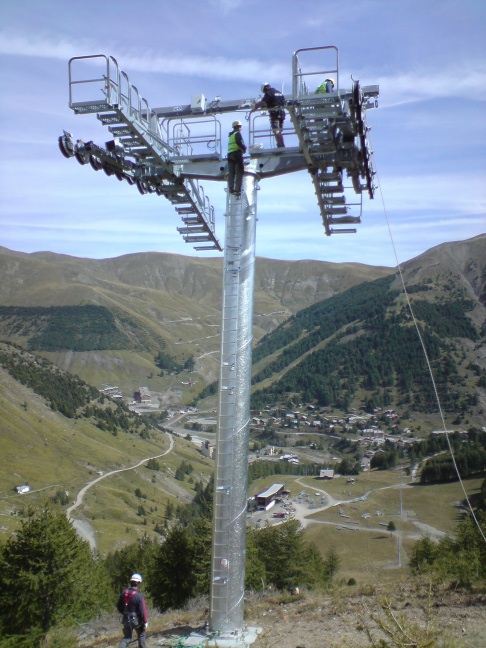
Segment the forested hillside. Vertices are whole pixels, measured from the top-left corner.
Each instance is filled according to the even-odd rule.
[[[0,520],[0,541],[18,528],[30,508],[48,499],[61,503],[65,507],[73,505],[79,492],[90,483],[97,482],[96,488],[79,504],[80,509],[73,517],[82,522],[85,533],[100,552],[136,540],[142,530],[150,538],[160,538],[165,510],[190,500],[201,484],[207,484],[212,468],[210,460],[203,457],[189,441],[176,437],[172,438],[158,426],[164,423],[165,412],[141,416],[131,412],[123,402],[114,401],[78,377],[60,369],[46,359],[17,347],[0,342]],[[19,494],[16,487],[28,485],[28,493]],[[157,459],[171,450],[167,460]]]
[[[392,287],[393,276],[348,289],[343,293],[301,311],[261,340],[255,351],[254,358],[258,368],[253,377],[254,386],[270,378],[271,385],[255,392],[252,399],[255,408],[286,394],[295,393],[303,400],[344,410],[363,405],[368,409],[399,406],[426,412],[436,406],[434,392],[421,344],[407,305],[400,303],[401,294]],[[440,396],[446,411],[458,414],[473,413],[479,405],[478,390],[485,390],[486,370],[478,366],[468,352],[481,338],[482,333],[469,316],[476,304],[464,295],[442,301],[426,301],[421,294],[431,288],[426,285],[412,296],[412,306],[421,336],[431,362]]]

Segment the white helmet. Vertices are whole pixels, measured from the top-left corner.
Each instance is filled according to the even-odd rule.
[[[239,126],[242,126],[242,123],[240,121],[236,120],[234,122],[233,120],[232,127],[235,128]]]
[[[261,86],[261,91],[264,92],[266,88],[270,87],[270,84],[268,82],[264,82]]]
[[[327,82],[328,82],[328,81],[332,83],[334,87],[335,83],[335,80],[333,78],[329,77],[324,80]]]
[[[143,580],[142,576],[138,573],[136,573],[131,576],[130,581],[131,582],[141,583]]]

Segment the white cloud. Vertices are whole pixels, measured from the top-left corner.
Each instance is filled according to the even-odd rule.
[[[286,78],[288,74],[288,65],[277,64],[269,65],[267,61],[260,61],[254,58],[229,58],[218,56],[174,55],[161,56],[159,49],[157,53],[146,49],[141,55],[139,46],[135,49],[123,47],[117,57],[125,70],[200,77],[205,78],[249,81],[253,82],[264,74],[271,78]],[[75,42],[62,39],[58,41],[44,37],[24,36],[20,34],[11,34],[3,30],[0,34],[0,54],[38,58],[51,58],[65,61],[81,52],[97,51],[110,49],[109,43],[99,44],[80,40]]]
[[[470,63],[463,66],[454,66],[447,69],[422,69],[418,68],[412,71],[399,73],[392,76],[373,76],[371,70],[361,76],[368,80],[362,85],[375,84],[380,85],[380,107],[385,107],[433,99],[454,99],[460,108],[462,99],[481,101],[486,101],[486,64],[482,62]]]
[[[479,173],[463,173],[452,174],[430,174],[408,175],[381,178],[381,189],[375,193],[375,202],[381,202],[381,193],[387,209],[410,212],[431,210],[437,213],[482,214],[486,213],[486,190],[483,176]],[[375,210],[377,206],[371,206]]]
[[[245,0],[210,0],[211,4],[219,11],[221,11],[226,15],[232,11],[245,4]]]

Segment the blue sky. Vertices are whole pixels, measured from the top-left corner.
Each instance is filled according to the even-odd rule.
[[[56,143],[64,128],[78,138],[103,144],[111,135],[93,116],[75,116],[68,106],[68,58],[99,53],[112,55],[152,107],[190,103],[193,94],[225,98],[256,97],[263,80],[290,91],[292,53],[299,48],[333,45],[339,47],[341,87],[350,87],[351,75],[363,85],[380,84],[379,109],[367,112],[380,187],[373,202],[365,198],[363,221],[355,235],[325,237],[310,178],[306,172],[261,181],[258,201],[257,255],[279,259],[308,259],[396,266],[390,231],[400,263],[440,243],[470,238],[486,231],[486,3],[482,0],[316,0],[306,3],[284,0],[187,0],[181,3],[158,0],[84,0],[76,3],[63,0],[2,0],[0,7],[0,245],[16,251],[30,252],[46,250],[79,257],[104,258],[148,250],[203,256],[215,253],[196,253],[176,232],[181,221],[170,203],[154,195],[141,196],[135,188],[62,157]],[[225,184],[203,183],[216,211],[216,229],[220,241],[224,241]]]

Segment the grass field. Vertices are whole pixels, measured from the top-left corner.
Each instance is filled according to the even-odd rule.
[[[426,532],[438,538],[441,533],[451,532],[462,515],[458,504],[465,498],[459,483],[435,485],[408,485],[408,478],[404,475],[400,498],[400,471],[374,471],[360,475],[354,484],[348,484],[345,477],[327,481],[309,477],[272,476],[250,484],[250,496],[262,491],[275,483],[283,483],[291,493],[290,500],[298,502],[305,517],[305,537],[317,546],[324,557],[331,547],[335,548],[341,560],[341,566],[337,578],[346,580],[353,577],[362,584],[398,578],[406,572],[409,552],[414,542]],[[324,491],[339,503],[323,511],[312,512],[322,501],[314,493]],[[464,481],[468,497],[478,492],[484,477]],[[391,520],[398,531],[392,533],[386,529]],[[367,499],[359,500],[365,494]],[[308,494],[300,496],[303,491]]]

